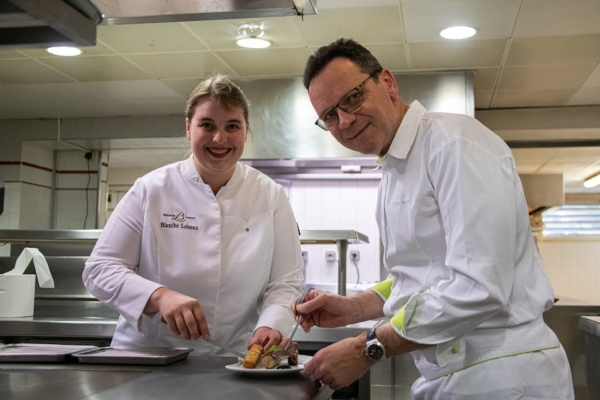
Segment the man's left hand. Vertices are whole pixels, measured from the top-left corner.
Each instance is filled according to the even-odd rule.
[[[330,388],[336,390],[348,386],[353,382],[361,377],[376,362],[369,360],[365,353],[366,333],[357,337],[344,339],[325,348],[317,352],[315,355],[304,367],[303,373],[330,386]]]

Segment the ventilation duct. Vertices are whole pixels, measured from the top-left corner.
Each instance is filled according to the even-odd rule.
[[[108,25],[229,19],[260,18],[283,16],[300,16],[316,14],[316,0],[215,0],[209,1],[193,0],[55,0],[0,0],[0,49],[30,48],[56,46],[94,46],[96,42],[96,28],[97,24]]]

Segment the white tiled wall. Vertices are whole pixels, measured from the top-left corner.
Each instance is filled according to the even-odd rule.
[[[21,190],[20,229],[51,229],[51,189],[32,185],[26,183],[22,183]]]
[[[571,238],[565,239],[548,239],[538,238],[538,247],[548,275],[555,292],[555,297],[566,297],[600,305],[600,238],[596,239]]]
[[[36,147],[29,143],[23,141],[21,156],[22,165],[20,170],[21,190],[20,225],[21,229],[51,229],[51,209],[52,205],[51,200],[52,172],[54,156],[54,150]]]
[[[355,230],[368,236],[370,243],[349,245],[349,250],[358,250],[360,254],[360,259],[357,264],[360,275],[360,282],[372,282],[379,281],[379,237],[375,217],[377,190],[379,182],[375,180],[290,180],[289,197],[294,213],[301,230]],[[311,283],[337,283],[337,262],[327,262],[325,256],[325,251],[335,251],[338,260],[337,247],[333,245],[303,245],[302,249],[308,252],[308,261],[306,265],[306,282]],[[357,283],[357,276],[354,264],[348,258],[347,269],[347,284]]]
[[[20,205],[21,191],[21,184],[17,182],[13,183],[5,183],[5,189],[4,210],[0,218],[0,229],[19,229],[19,219],[21,204]],[[10,244],[6,244],[0,243],[0,257],[10,256]]]
[[[88,161],[84,158],[85,152],[81,151],[59,151],[57,155],[57,168],[59,172],[56,180],[55,203],[56,207],[55,224],[55,229],[95,229],[97,213],[97,183],[98,177],[97,173],[88,174]],[[98,152],[89,163],[90,171],[95,172],[98,168]],[[67,171],[80,173],[63,173]]]

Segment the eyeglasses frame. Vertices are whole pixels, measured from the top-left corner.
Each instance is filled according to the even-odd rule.
[[[346,93],[334,107],[321,114],[324,115],[337,109],[338,108],[347,113],[351,113],[357,110],[361,106],[364,101],[364,97],[360,90],[366,83],[370,78],[374,78],[374,77],[381,72],[379,71],[370,75],[361,83],[357,86]],[[362,99],[361,103],[355,109],[351,111],[347,111],[339,104],[350,95],[353,91],[357,91],[361,95]],[[322,121],[321,116],[315,121],[315,125],[324,130],[324,131],[328,131],[336,126],[339,122],[339,114],[338,117],[338,123],[328,129],[325,127],[320,125],[318,121]],[[322,125],[325,125],[324,121]]]

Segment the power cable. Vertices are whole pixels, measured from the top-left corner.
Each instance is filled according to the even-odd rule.
[[[92,153],[90,152],[86,152],[85,157],[87,161],[88,179],[85,192],[86,204],[86,209],[85,218],[84,220],[83,229],[86,229],[87,220],[89,211],[89,203],[88,196],[89,186],[91,181],[90,160],[92,157]]]

